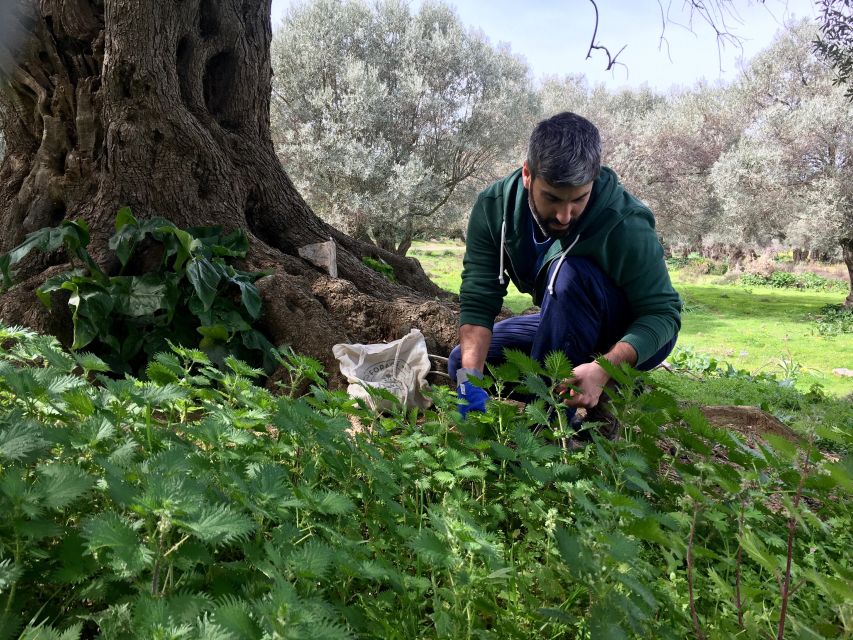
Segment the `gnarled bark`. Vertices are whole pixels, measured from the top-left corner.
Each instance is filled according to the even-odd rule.
[[[118,207],[129,205],[137,217],[165,216],[180,226],[213,225],[243,229],[250,237],[249,269],[274,269],[275,275],[260,283],[268,306],[262,323],[275,342],[286,342],[329,363],[334,341],[391,340],[417,325],[427,336],[431,349],[446,353],[454,341],[456,316],[453,305],[435,301],[449,297],[431,283],[417,263],[346,236],[317,218],[296,190],[275,156],[270,136],[270,0],[191,0],[147,2],[140,0],[22,0],[5,20],[19,36],[12,52],[0,52],[5,86],[2,100],[7,152],[0,174],[0,253],[17,245],[26,234],[67,218],[87,220],[92,233],[91,254],[108,269],[115,268],[106,245]],[[26,323],[38,329],[56,331],[55,323],[34,297],[27,313],[21,314],[21,293],[14,290],[0,296],[0,320]],[[297,256],[297,248],[331,238],[338,244],[339,279],[333,279]],[[61,254],[27,260],[20,273],[31,285],[67,259]],[[393,266],[399,283],[391,283],[362,264],[363,255],[380,257]]]

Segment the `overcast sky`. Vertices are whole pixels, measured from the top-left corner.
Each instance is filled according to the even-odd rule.
[[[763,3],[752,0],[735,0],[738,10],[725,16],[727,28],[740,37],[742,49],[728,42],[719,50],[715,34],[707,24],[694,16],[693,32],[677,23],[688,25],[689,13],[683,9],[684,0],[670,0],[670,21],[664,33],[665,43],[661,42],[661,8],[656,0],[598,0],[600,15],[597,41],[615,54],[624,44],[628,47],[617,57],[628,67],[617,66],[611,71],[606,71],[606,54],[594,51],[591,59],[585,60],[595,24],[595,13],[590,0],[452,0],[462,21],[469,26],[482,30],[493,43],[507,42],[513,51],[526,59],[536,77],[582,72],[593,84],[603,83],[612,88],[645,84],[662,91],[674,86],[691,86],[703,78],[711,82],[732,80],[736,74],[740,57],[748,59],[768,46],[786,20],[805,17],[814,19],[817,14],[813,0],[767,0]],[[273,27],[277,26],[290,4],[295,4],[295,0],[272,0]],[[661,0],[666,9],[668,0]]]

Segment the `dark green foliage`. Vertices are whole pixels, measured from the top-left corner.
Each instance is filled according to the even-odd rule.
[[[768,443],[750,442],[707,424],[698,410],[679,407],[670,393],[649,388],[647,376],[610,368],[623,387],[613,404],[628,432],[616,443],[593,436],[590,447],[574,452],[557,445],[570,434],[554,383],[571,371],[564,357],[551,355],[542,366],[515,352],[492,374],[504,397],[520,384],[538,397],[523,410],[502,401],[491,401],[487,412],[460,421],[452,391],[434,388],[435,408],[419,414],[397,409],[384,417],[324,385],[316,363],[279,351],[290,378],[285,389],[293,396],[306,375],[314,381],[305,397],[276,397],[251,382],[260,372],[230,357],[220,371],[201,351],[177,347],[148,364],[148,381],[81,375],[81,368],[104,369],[95,357],[65,354],[54,341],[19,329],[0,329],[0,549],[0,638],[239,638],[695,638],[697,622],[707,637],[767,638],[780,620],[780,585],[792,585],[784,627],[791,637],[843,637],[850,633],[852,517],[846,495],[853,489],[849,429],[827,429],[839,453],[831,459],[814,448],[817,425],[798,443],[771,437]],[[792,571],[785,571],[790,543]]]
[[[48,279],[36,292],[46,307],[51,305],[51,294],[58,291],[68,291],[74,326],[73,350],[78,350],[88,346],[101,356],[116,373],[135,370],[156,353],[169,350],[169,342],[202,348],[218,365],[230,354],[260,363],[270,370],[276,365],[270,353],[275,350],[265,337],[251,326],[261,315],[261,297],[254,283],[262,274],[237,270],[228,263],[247,254],[248,246],[246,235],[239,230],[225,235],[219,227],[180,229],[163,217],[138,221],[126,207],[117,213],[115,234],[108,241],[121,265],[120,274],[106,275],[86,251],[89,237],[85,222],[65,222],[57,228],[43,229],[33,233],[18,247],[0,257],[0,264],[5,286],[12,284],[9,268],[35,249],[51,251],[63,248],[82,267]],[[135,250],[142,245],[146,245],[146,255],[163,255],[155,269],[144,273],[133,273]]]

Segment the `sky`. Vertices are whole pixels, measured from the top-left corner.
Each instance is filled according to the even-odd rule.
[[[817,14],[813,0],[734,0],[735,8],[723,16],[727,30],[739,36],[740,44],[724,43],[719,47],[714,31],[696,15],[690,31],[690,15],[683,0],[598,0],[600,15],[596,41],[608,48],[613,56],[624,45],[625,49],[616,59],[624,63],[607,72],[607,55],[595,50],[590,60],[586,58],[595,25],[595,11],[590,0],[450,0],[464,24],[482,30],[492,43],[504,42],[525,59],[537,79],[552,75],[584,74],[591,84],[603,84],[612,89],[647,85],[661,92],[674,87],[690,87],[702,79],[711,83],[735,80],[741,58],[747,60],[768,46],[786,21],[796,18],[815,18]],[[272,26],[277,26],[293,0],[272,0]],[[670,18],[661,41],[662,5]]]

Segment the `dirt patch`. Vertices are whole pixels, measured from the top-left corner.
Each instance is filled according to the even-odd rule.
[[[769,433],[786,438],[794,442],[798,441],[798,437],[790,428],[773,416],[754,406],[724,405],[699,407],[710,424],[719,428],[731,429],[751,438],[762,434]]]

